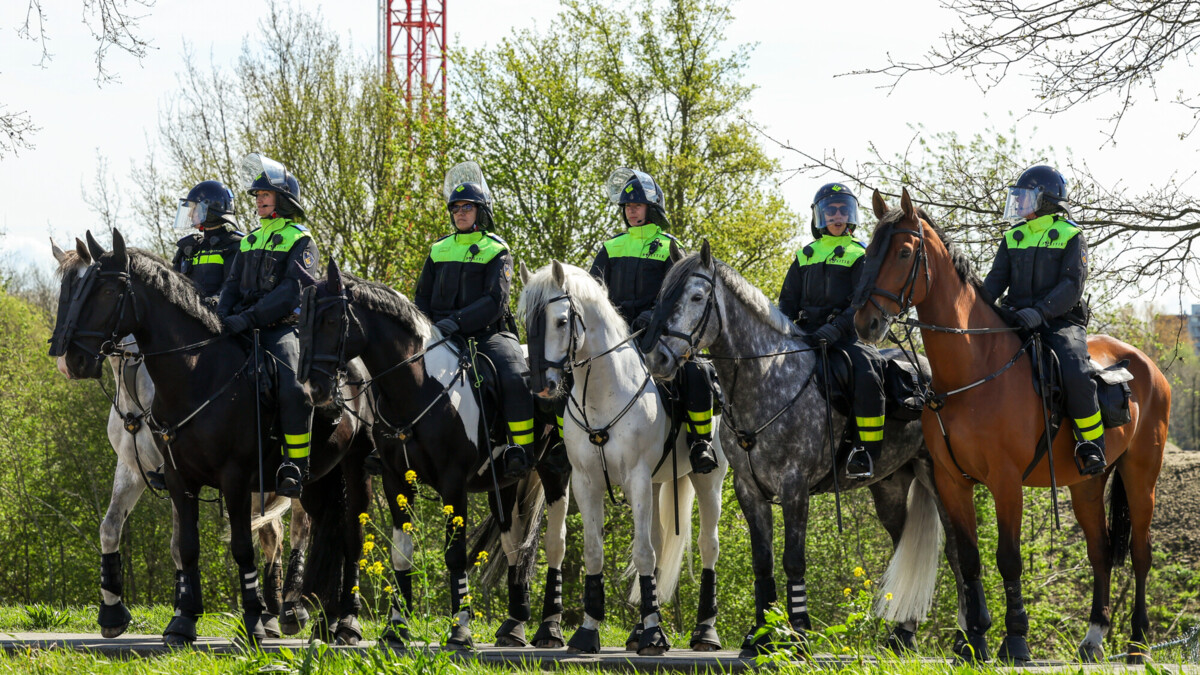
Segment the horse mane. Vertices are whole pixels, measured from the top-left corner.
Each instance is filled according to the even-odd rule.
[[[57,268],[55,274],[60,278],[70,270],[87,265],[75,250],[64,251],[64,255]]]
[[[150,287],[162,294],[169,301],[177,306],[190,316],[200,321],[206,328],[214,333],[220,333],[223,329],[220,317],[204,301],[204,297],[200,290],[190,279],[174,270],[168,263],[158,256],[138,248],[128,248],[126,251],[131,274],[135,275]]]
[[[525,284],[519,300],[517,312],[522,321],[526,321],[532,308],[544,307],[549,301],[565,292],[582,303],[592,306],[599,315],[605,328],[615,331],[618,339],[628,338],[629,332],[628,324],[615,308],[608,296],[607,290],[602,283],[580,268],[565,263],[561,264],[564,273],[564,284],[562,288],[554,281],[552,265],[546,265],[536,271]]]
[[[939,238],[947,250],[954,268],[961,280],[979,291],[983,289],[983,282],[964,251],[955,244],[925,210],[918,207],[917,212],[918,217],[925,221]],[[872,243],[887,240],[880,234],[889,229],[903,219],[903,211],[899,208],[891,208],[879,222]]]
[[[432,332],[432,324],[411,300],[398,291],[384,284],[359,278],[343,272],[343,279],[348,289],[352,290],[353,301],[368,310],[378,312],[396,319],[405,330],[424,341],[428,339]]]
[[[754,286],[729,265],[713,257],[718,276],[733,295],[767,324],[779,333],[790,336],[796,335],[798,329],[761,290]],[[695,271],[702,267],[701,257],[700,253],[692,253],[677,262],[669,271],[663,283],[663,291],[659,294],[662,298],[677,296],[679,291]]]

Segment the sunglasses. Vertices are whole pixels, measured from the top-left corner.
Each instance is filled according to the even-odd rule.
[[[455,214],[460,212],[469,213],[475,209],[475,204],[469,204],[456,205],[452,205],[448,208],[451,214]]]
[[[833,216],[839,214],[850,215],[850,208],[846,205],[831,205],[823,208],[824,215],[829,216]]]

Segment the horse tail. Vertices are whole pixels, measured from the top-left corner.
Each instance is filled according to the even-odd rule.
[[[1119,471],[1114,471],[1112,484],[1109,496],[1109,530],[1108,534],[1110,558],[1114,567],[1123,565],[1129,553],[1132,527],[1130,507],[1123,479]]]
[[[882,578],[874,610],[876,615],[890,622],[922,621],[932,605],[942,545],[943,529],[939,516],[937,495],[926,479],[918,476],[910,485],[907,501],[907,513],[900,541]]]
[[[660,484],[655,491],[655,509],[657,521],[654,525],[661,534],[661,547],[655,552],[657,561],[656,584],[660,604],[664,604],[672,598],[679,580],[685,553],[690,548],[692,539],[692,515],[695,491],[689,476],[685,475],[679,477],[674,483],[668,482]],[[636,606],[640,603],[640,585],[635,578],[629,596],[629,602]],[[678,534],[675,525],[675,490],[678,494],[679,516]],[[637,570],[631,562],[624,573],[628,577],[636,576]]]
[[[347,518],[346,486],[342,469],[339,464],[321,478],[304,487],[304,495],[311,520],[311,531],[302,586],[302,596],[320,612],[324,612],[335,621],[343,609],[338,605],[346,559],[343,539]]]
[[[280,531],[282,531],[282,517],[290,508],[291,500],[287,498],[268,493],[272,496],[267,503],[265,515],[260,514],[258,503],[258,493],[254,492],[252,496],[252,509],[251,534],[256,533],[265,526],[274,522],[278,522]],[[220,540],[224,543],[229,543],[231,539],[231,532],[228,520],[226,517],[222,522]]]
[[[518,482],[516,508],[510,509],[508,517],[515,511],[521,519],[522,529],[519,540],[517,569],[519,579],[530,579],[536,567],[538,550],[537,541],[544,513],[545,497],[540,475],[534,470]],[[494,514],[489,514],[472,531],[469,562],[476,560],[480,552],[487,551],[488,561],[476,583],[479,588],[490,588],[500,581],[507,568],[507,558],[503,549],[499,524]]]

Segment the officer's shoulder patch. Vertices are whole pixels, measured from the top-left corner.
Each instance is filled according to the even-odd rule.
[[[230,236],[236,239],[240,239],[245,237],[246,235],[245,233],[239,230],[230,230]]]
[[[852,240],[854,244],[866,251],[867,247],[867,244],[860,240],[854,239],[856,240]]]
[[[301,232],[308,232],[308,228],[301,224],[294,221],[291,221],[289,224],[296,229]]]
[[[302,261],[305,268],[314,268],[316,264],[316,258],[311,248],[306,248],[302,255]]]
[[[490,232],[486,232],[485,236],[497,242],[507,248],[508,246],[505,240],[498,235],[494,233]]]
[[[660,231],[659,235],[664,236],[674,242],[678,243],[680,241],[676,237],[669,233],[665,231]]]

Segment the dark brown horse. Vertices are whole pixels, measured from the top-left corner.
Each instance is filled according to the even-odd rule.
[[[1044,459],[1024,478],[1044,430],[1042,401],[1032,385],[1032,363],[1015,331],[963,335],[922,327],[922,338],[932,370],[932,392],[943,395],[1001,372],[996,378],[945,398],[940,412],[927,407],[922,420],[926,442],[935,460],[935,481],[958,543],[964,585],[959,590],[963,636],[955,651],[965,658],[987,659],[985,634],[991,624],[982,587],[973,486],[983,483],[993,495],[999,533],[996,564],[1004,580],[1006,634],[997,657],[1012,661],[1030,660],[1025,638],[1029,627],[1021,590],[1020,541],[1023,503],[1022,486],[1050,487],[1049,463]],[[1163,374],[1142,351],[1108,336],[1093,336],[1087,341],[1091,358],[1106,367],[1127,358],[1132,375],[1131,422],[1104,432],[1109,466],[1098,476],[1082,477],[1074,464],[1072,434],[1059,432],[1052,446],[1056,483],[1070,487],[1075,515],[1085,535],[1094,581],[1090,626],[1077,654],[1086,661],[1102,657],[1101,643],[1111,621],[1110,578],[1113,565],[1122,563],[1127,548],[1131,551],[1137,589],[1132,614],[1130,660],[1140,662],[1147,643],[1146,579],[1151,563],[1150,530],[1155,490],[1168,430],[1171,391]],[[880,222],[866,254],[868,261],[859,296],[855,325],[863,340],[879,342],[895,318],[913,306],[922,325],[952,328],[1006,328],[1002,318],[980,293],[981,282],[959,250],[948,242],[928,216],[914,206],[905,189],[899,209],[889,210],[878,190],[873,195],[873,209]],[[1104,491],[1109,478],[1113,476],[1111,528],[1105,524]]]

